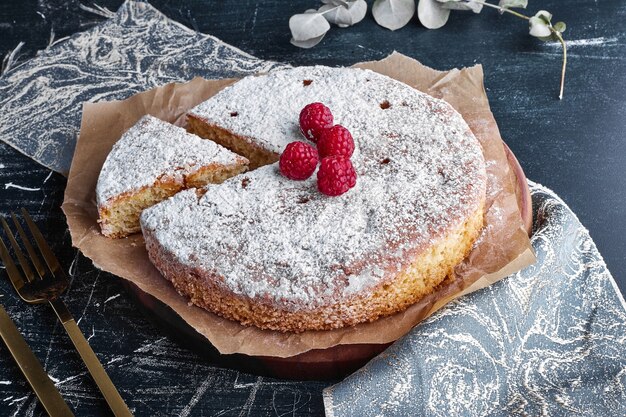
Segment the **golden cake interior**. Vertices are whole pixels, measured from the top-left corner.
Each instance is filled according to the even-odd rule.
[[[208,184],[218,184],[247,170],[247,166],[243,162],[230,165],[212,164],[204,165],[184,176],[183,182],[177,181],[173,178],[165,175],[160,178],[152,185],[133,192],[120,195],[100,206],[99,211],[99,222],[104,235],[111,238],[121,238],[141,231],[139,219],[143,210],[156,204],[168,198],[185,189],[192,188],[200,188]]]
[[[278,161],[280,156],[248,141],[243,138],[238,136],[219,126],[209,124],[200,118],[190,114],[188,117],[188,131],[200,137],[211,140],[224,147],[246,158],[250,161],[250,169],[252,170]]]

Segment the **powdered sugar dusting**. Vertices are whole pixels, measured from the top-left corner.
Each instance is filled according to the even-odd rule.
[[[143,212],[142,225],[146,235],[180,263],[220,277],[221,284],[234,293],[290,310],[314,308],[335,303],[343,298],[363,292],[395,275],[409,259],[452,227],[458,227],[469,213],[475,210],[485,193],[486,172],[481,147],[460,115],[446,103],[421,93],[399,82],[367,70],[303,67],[275,72],[265,76],[246,78],[194,109],[192,113],[278,153],[292,140],[303,140],[298,128],[298,111],[308,103],[321,101],[331,108],[336,122],[347,127],[354,137],[356,149],[352,159],[358,175],[356,187],[340,197],[327,197],[317,191],[315,176],[305,181],[291,181],[280,175],[276,163],[231,179],[220,185],[208,185],[206,194],[199,199],[191,189]],[[313,81],[304,86],[303,80]]]
[[[231,165],[241,163],[246,160],[215,143],[188,133],[183,129],[148,115],[138,121],[136,125],[130,128],[113,147],[103,166],[96,189],[97,199],[99,205],[123,193],[135,191],[155,183],[160,177],[165,176],[181,182],[185,176],[208,164]]]

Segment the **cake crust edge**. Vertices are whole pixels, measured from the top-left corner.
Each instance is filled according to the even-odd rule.
[[[244,325],[253,325],[261,329],[298,333],[309,330],[331,330],[369,322],[400,312],[436,290],[453,272],[455,267],[469,254],[484,225],[484,196],[480,205],[462,224],[450,230],[434,244],[407,261],[399,273],[382,281],[375,288],[368,288],[341,302],[311,310],[303,309],[296,311],[287,310],[272,304],[238,295],[218,285],[223,278],[178,262],[172,254],[164,250],[151,235],[151,231],[143,230],[150,260],[173,285],[178,293],[187,298],[193,304],[228,319],[234,320]]]

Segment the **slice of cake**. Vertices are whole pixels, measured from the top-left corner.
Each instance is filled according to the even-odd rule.
[[[139,218],[143,210],[187,188],[198,188],[210,183],[219,183],[246,170],[248,163],[247,159],[237,155],[217,144],[188,133],[181,128],[148,115],[139,120],[134,126],[129,129],[113,147],[104,164],[97,183],[96,194],[100,225],[104,236],[118,238],[140,231]]]
[[[194,304],[246,325],[283,331],[324,330],[354,325],[399,312],[433,291],[467,255],[482,229],[487,176],[481,145],[463,119],[448,103],[431,97],[391,78],[366,70],[322,67],[300,67],[242,79],[189,112],[190,127],[197,133],[237,150],[258,166],[277,159],[288,143],[303,139],[298,123],[300,110],[309,103],[322,102],[331,109],[335,121],[351,131],[356,146],[351,159],[358,177],[355,188],[335,198],[319,193],[314,175],[303,182],[290,180],[281,175],[277,164],[267,165],[216,185],[208,185],[204,196],[188,190],[144,211],[140,220],[150,260],[176,288]]]

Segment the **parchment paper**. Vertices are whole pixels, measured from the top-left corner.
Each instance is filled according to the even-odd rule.
[[[400,80],[417,89],[446,100],[461,113],[483,146],[489,179],[487,188],[486,227],[468,258],[457,268],[456,276],[437,291],[401,313],[366,324],[330,331],[310,331],[298,334],[283,333],[242,326],[189,304],[186,298],[179,295],[149,261],[142,236],[138,234],[124,239],[112,240],[101,235],[97,220],[95,188],[100,170],[112,146],[129,127],[147,113],[171,122],[183,123],[184,112],[236,80],[207,80],[196,78],[187,84],[170,84],[133,96],[127,100],[84,104],[80,134],[69,175],[63,206],[74,245],[99,268],[131,281],[141,289],[165,303],[212,343],[220,352],[279,357],[289,357],[314,349],[322,349],[341,344],[384,343],[393,341],[405,334],[417,323],[456,297],[484,287],[534,262],[535,258],[521,220],[515,192],[515,177],[508,164],[499,132],[489,106],[483,84],[482,66],[439,72],[395,52],[385,60],[356,64],[362,68],[367,68]]]

